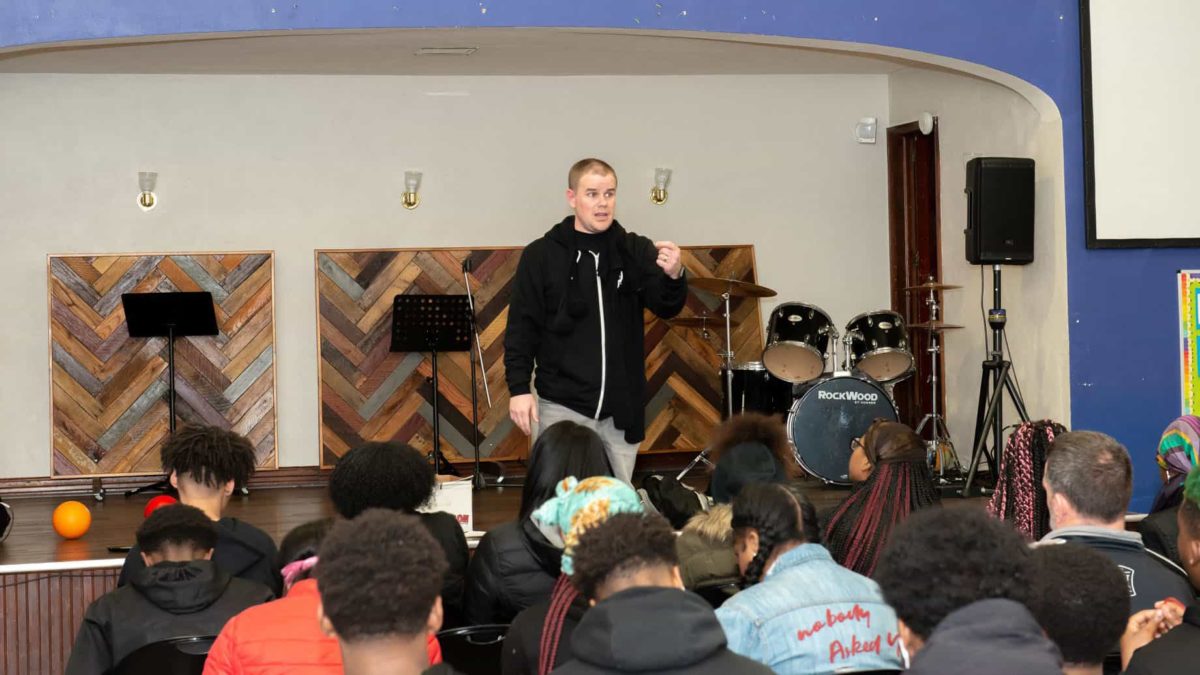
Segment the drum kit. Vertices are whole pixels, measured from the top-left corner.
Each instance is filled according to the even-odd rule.
[[[956,463],[945,422],[937,408],[938,359],[941,332],[962,327],[946,324],[938,318],[940,292],[960,287],[930,281],[904,290],[929,294],[930,321],[906,326],[902,315],[889,310],[866,311],[850,320],[842,333],[827,313],[815,305],[798,302],[781,303],[771,312],[766,329],[766,344],[759,361],[734,362],[729,301],[734,297],[762,299],[776,296],[777,292],[764,286],[727,278],[690,278],[689,287],[719,296],[724,304],[724,315],[676,318],[669,322],[674,326],[697,329],[706,337],[723,322],[725,334],[720,369],[725,417],[751,411],[785,417],[785,428],[797,462],[807,473],[830,484],[849,485],[848,466],[852,443],[877,419],[899,421],[893,397],[893,386],[916,373],[916,360],[910,348],[907,328],[928,331],[933,409],[919,424],[918,435],[929,427],[932,437],[927,441],[931,463],[943,471],[948,461]],[[706,449],[679,475],[680,479],[699,462],[708,463]]]

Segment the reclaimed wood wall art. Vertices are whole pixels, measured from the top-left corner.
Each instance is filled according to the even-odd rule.
[[[318,250],[315,257],[319,352],[321,466],[330,467],[349,449],[368,440],[397,440],[427,452],[432,447],[431,364],[429,354],[389,352],[393,299],[398,293],[465,294],[462,263],[471,257],[471,281],[492,404],[488,407],[480,382],[478,395],[481,456],[495,460],[525,459],[529,439],[510,422],[503,364],[503,340],[512,281],[522,249],[512,248],[444,249]],[[641,452],[702,449],[720,417],[721,386],[718,370],[724,337],[722,328],[704,335],[699,330],[673,327],[646,312],[647,434]],[[464,461],[473,456],[471,418],[470,353],[439,354],[439,408],[442,451],[453,461]],[[684,247],[684,262],[689,275],[730,277],[753,282],[756,276],[752,246]],[[758,300],[735,298],[732,303],[736,360],[758,360],[763,346]],[[723,312],[719,298],[693,290],[681,316],[715,315]]]
[[[273,254],[262,251],[230,253],[49,256],[48,265],[52,407],[52,476],[104,475],[160,472],[158,451],[168,432],[166,338],[129,338],[120,296],[127,292],[210,291],[213,296],[220,334],[216,336],[177,338],[175,347],[177,423],[201,423],[228,428],[247,436],[255,446],[260,469],[277,466],[273,297]]]

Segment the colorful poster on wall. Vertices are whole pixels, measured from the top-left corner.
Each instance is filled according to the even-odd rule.
[[[1200,415],[1200,270],[1180,271],[1178,279],[1181,327],[1181,376],[1182,414]]]

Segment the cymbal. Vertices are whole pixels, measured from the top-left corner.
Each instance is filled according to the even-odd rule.
[[[689,328],[715,328],[724,325],[724,315],[719,316],[679,317],[667,321],[673,326]]]
[[[921,330],[926,330],[934,332],[941,332],[949,330],[960,329],[965,328],[960,325],[949,324],[938,320],[938,321],[909,324],[909,328]]]
[[[688,278],[689,287],[719,295],[728,292],[730,296],[739,297],[746,297],[763,298],[776,296],[777,292],[769,288],[755,284],[734,279],[711,277]]]
[[[919,285],[907,287],[903,290],[907,292],[922,291],[920,292],[931,291],[938,291],[958,289],[963,288],[959,285],[945,284],[931,280]]]

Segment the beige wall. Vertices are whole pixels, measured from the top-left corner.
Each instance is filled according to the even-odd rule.
[[[561,196],[566,168],[578,157],[596,154],[616,165],[622,182],[619,219],[636,231],[686,244],[750,243],[756,245],[761,281],[780,290],[780,297],[822,305],[841,326],[855,313],[888,305],[885,147],[855,144],[851,132],[858,117],[873,116],[887,127],[889,95],[887,76],[407,78],[403,77],[0,75],[0,279],[9,321],[0,340],[5,385],[0,391],[6,426],[0,476],[46,476],[49,464],[48,374],[45,257],[48,253],[275,249],[280,465],[313,465],[318,456],[313,250],[317,248],[522,245],[567,213]],[[135,207],[137,170],[158,170],[160,206],[148,214]],[[403,170],[423,169],[422,206],[410,213],[398,205]],[[647,198],[655,165],[675,169],[668,205],[654,208]],[[1014,345],[1031,382],[1034,355],[1014,333]],[[946,115],[943,160],[955,165],[948,151],[954,123]],[[1033,319],[1013,304],[1015,326]]]
[[[974,156],[1027,156],[1036,160],[1035,262],[1028,266],[1003,266],[1003,305],[1008,309],[1008,339],[1029,414],[1035,419],[1048,418],[1070,424],[1064,193],[1061,123],[1055,114],[1040,114],[1028,100],[1010,89],[981,79],[942,71],[907,69],[890,75],[890,117],[894,125],[916,120],[923,110],[939,116],[941,234],[943,281],[964,286],[962,290],[945,292],[945,321],[965,325],[967,329],[946,333],[945,350],[948,425],[963,462],[970,458],[982,361],[986,358],[985,338],[990,349],[990,335],[980,311],[980,268],[965,261],[963,231],[966,225],[965,163]],[[984,307],[992,307],[992,270],[984,268]],[[1010,408],[1005,415],[1008,423],[1018,419]]]

